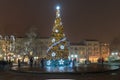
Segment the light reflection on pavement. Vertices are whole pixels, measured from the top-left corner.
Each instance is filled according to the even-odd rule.
[[[56,68],[56,69],[54,68],[50,69],[52,68],[48,67],[49,68],[44,70],[47,70],[49,72],[49,71],[51,72],[52,69],[52,71],[56,70],[55,71],[57,70],[63,72],[63,73],[59,74],[60,73],[56,74],[58,73],[32,73],[21,72],[9,71],[10,70],[6,71],[0,71],[0,80],[53,80],[51,79],[56,80],[68,80],[66,79],[71,80],[69,79],[74,80],[120,80],[120,75],[119,77],[120,71],[120,69],[113,71],[104,72],[98,73],[83,73],[79,74],[81,73],[76,73],[72,74],[72,72],[71,74],[72,70],[74,70],[74,69],[63,67]],[[77,69],[81,71],[83,70],[84,71],[82,67],[86,67],[85,68],[86,71],[88,66],[84,65],[85,66],[81,66]],[[31,69],[28,68],[28,66],[25,66],[22,68],[26,70],[26,68],[29,72],[29,70],[35,70],[31,68]],[[68,69],[68,72],[71,72],[69,73],[64,73],[64,71],[65,70],[67,71]],[[93,69],[97,69],[96,68],[95,64]],[[109,68],[111,68],[111,69],[115,68],[114,66]],[[43,70],[45,69],[40,69],[38,70],[45,71]],[[91,65],[90,67],[87,69],[91,69]],[[101,67],[98,68],[101,69]],[[36,70],[37,72],[37,69]]]

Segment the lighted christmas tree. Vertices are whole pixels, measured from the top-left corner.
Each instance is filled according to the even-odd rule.
[[[69,52],[68,49],[68,44],[66,36],[65,36],[63,27],[60,15],[60,8],[58,5],[56,8],[56,17],[52,31],[52,36],[51,34],[50,40],[49,47],[47,51],[47,59],[52,59],[56,60],[61,59],[68,59]],[[65,62],[61,60],[60,64],[61,62]]]

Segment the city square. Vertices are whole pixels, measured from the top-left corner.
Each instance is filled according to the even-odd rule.
[[[111,9],[116,10],[116,8],[114,9],[113,5],[116,6],[112,1],[91,1],[93,2],[85,1],[87,2],[75,0],[72,4],[72,0],[68,1],[71,3],[66,3],[66,1],[61,0],[41,1],[35,1],[31,0],[29,1],[0,1],[1,6],[1,10],[3,10],[1,14],[3,21],[0,21],[0,25],[3,27],[0,27],[0,80],[119,80],[120,78],[118,74],[120,74],[120,42],[119,33],[118,29],[113,30],[113,26],[108,24],[108,23],[104,21],[108,20],[111,24],[115,24],[113,20],[113,23],[108,19],[112,17],[117,18],[112,15],[106,18],[109,15],[107,10]],[[74,8],[68,8],[73,6],[66,6],[68,5],[73,5],[74,3]],[[73,19],[68,16],[73,14]],[[106,25],[112,26],[106,29]],[[101,13],[104,8],[105,10],[108,5],[107,9]],[[70,10],[74,12],[66,13]],[[117,10],[120,8],[118,4]],[[101,27],[101,22],[104,27]],[[66,26],[67,24],[72,24],[68,26]],[[83,2],[86,6],[82,5]],[[112,7],[109,3],[113,4]],[[54,11],[51,11],[53,7]],[[82,11],[86,13],[84,15]],[[55,8],[52,6],[56,5]],[[96,9],[96,7],[99,8],[101,9]],[[104,7],[100,5],[105,5]],[[90,17],[93,16],[93,19]],[[77,8],[75,7],[80,6]],[[88,21],[86,20],[91,19]],[[8,16],[5,15],[8,14]],[[77,26],[77,28],[74,27]],[[115,11],[114,14],[115,16]],[[80,15],[75,15],[78,14]],[[117,22],[120,20],[116,21]],[[73,30],[73,35],[72,33]]]

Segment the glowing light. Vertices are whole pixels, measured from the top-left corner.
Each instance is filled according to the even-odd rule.
[[[54,46],[60,43],[61,42],[65,41],[66,39],[66,37],[57,42],[53,44],[48,48],[47,52]]]
[[[36,60],[39,58],[37,56],[33,58]]]
[[[118,52],[114,53],[117,55],[118,55]]]
[[[51,61],[49,59],[47,62],[47,65],[50,65],[51,63]]]
[[[74,57],[72,54],[71,57]]]
[[[110,54],[113,55],[114,55],[114,53]]]
[[[65,71],[65,67],[61,66],[60,65],[59,70],[60,72],[64,72]]]
[[[112,52],[111,56],[112,55],[118,55],[118,52]]]
[[[76,58],[79,56],[75,55]]]
[[[60,6],[57,6],[56,9],[59,10],[60,8]]]
[[[52,54],[52,56],[53,58],[56,54],[54,51]]]
[[[55,32],[58,33],[60,31],[56,29]]]
[[[60,7],[58,6],[55,8],[57,9],[56,13],[56,17],[60,17]]]
[[[60,14],[57,14],[58,17],[60,17]]]
[[[59,64],[64,64],[64,61],[61,59],[59,62]]]
[[[53,37],[52,42],[55,42],[55,38],[54,39]]]
[[[59,47],[62,49],[64,49],[64,46],[62,45]]]

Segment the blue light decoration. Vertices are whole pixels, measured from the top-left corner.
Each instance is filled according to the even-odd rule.
[[[65,71],[65,67],[63,66],[61,66],[57,69],[61,72],[64,72]]]
[[[62,59],[59,60],[59,65],[62,66],[60,65],[64,65],[64,60]]]
[[[60,66],[65,67],[73,67],[73,65],[72,60],[66,59],[54,59],[50,60],[46,60],[45,62],[45,66],[48,67],[48,66],[51,67],[62,67]]]
[[[66,37],[64,38],[59,41],[54,43],[47,49],[47,53],[50,52],[48,51],[54,47],[52,46],[55,46],[62,42],[66,40],[67,38]]]
[[[59,36],[54,36],[53,34],[51,38],[53,39],[51,40],[52,42],[53,43],[49,42],[51,43],[47,50],[47,51],[48,56],[47,54],[46,59],[45,63],[46,67],[53,67],[51,68],[55,67],[59,68],[60,66],[62,71],[63,67],[68,67],[70,65],[70,61],[67,57],[69,54],[69,52],[67,48],[65,47],[68,47],[66,43],[67,41],[67,37],[66,39],[64,32],[63,34],[63,30],[61,34],[60,32],[60,34],[64,35],[59,37],[61,39],[56,38]],[[62,30],[58,28],[60,27],[64,27],[62,25],[60,13],[60,6],[57,6],[56,8],[56,12],[55,24],[53,28],[53,32],[56,32],[54,34],[59,32],[59,30]],[[55,50],[53,49],[55,45],[56,47],[57,45],[57,49]],[[66,54],[67,55],[63,56],[64,52]],[[57,24],[56,22],[57,20],[58,22]]]
[[[50,60],[46,61],[47,64],[45,65],[50,66],[51,65],[51,61]]]

